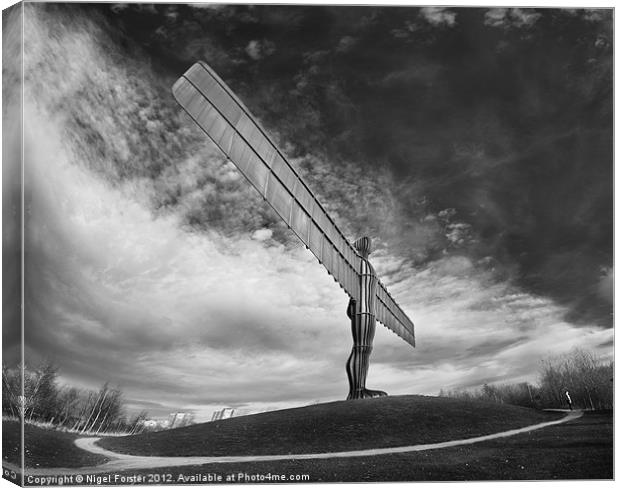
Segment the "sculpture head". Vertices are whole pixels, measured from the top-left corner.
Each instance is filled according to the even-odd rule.
[[[367,258],[372,251],[372,242],[371,238],[367,237],[360,237],[354,242],[353,246],[357,251],[363,258]]]

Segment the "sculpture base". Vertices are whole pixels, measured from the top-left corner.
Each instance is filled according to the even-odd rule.
[[[360,399],[365,398],[371,398],[389,396],[386,392],[378,390],[363,389],[355,392],[350,392],[346,400]]]

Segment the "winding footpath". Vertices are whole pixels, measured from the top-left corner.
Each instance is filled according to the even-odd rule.
[[[160,457],[156,456],[137,456],[117,453],[98,446],[96,442],[100,438],[79,438],[75,440],[76,446],[89,452],[105,456],[112,459],[103,464],[78,468],[26,468],[26,475],[41,476],[47,475],[52,476],[66,474],[98,474],[131,470],[171,467],[194,466],[209,464],[296,460],[306,460],[361,457],[424,451],[466,445],[512,436],[567,422],[578,418],[583,415],[582,411],[571,411],[564,417],[558,420],[541,423],[517,429],[482,436],[450,441],[428,444],[420,444],[407,446],[335,452],[300,454],[225,456]],[[19,472],[22,470],[10,463],[3,462],[4,466]]]

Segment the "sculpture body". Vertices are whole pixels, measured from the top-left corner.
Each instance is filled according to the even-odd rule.
[[[353,347],[347,362],[346,367],[349,383],[349,393],[347,399],[369,398],[388,395],[384,391],[370,390],[366,388],[366,381],[369,365],[369,360],[375,333],[376,321],[376,298],[378,278],[374,269],[368,259],[371,250],[371,240],[367,237],[363,237],[355,241],[354,246],[362,258],[359,271],[360,279],[360,287],[359,300],[350,299],[347,314],[351,321],[351,326],[353,341]]]

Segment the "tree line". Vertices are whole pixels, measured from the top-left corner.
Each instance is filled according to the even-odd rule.
[[[575,347],[570,353],[542,360],[539,372],[539,380],[537,385],[527,383],[491,385],[486,384],[474,390],[441,390],[438,396],[466,399],[484,400],[535,408],[567,408],[565,391],[569,391],[574,407],[583,409],[600,410],[613,409],[613,379],[614,365],[613,361],[603,362],[589,351]]]
[[[57,377],[58,369],[53,363],[46,361],[36,366],[20,365],[14,368],[8,368],[3,362],[2,371],[2,409],[3,417],[21,419],[29,423],[45,424],[59,429],[86,434],[98,434],[115,433],[136,434],[143,430],[147,412],[143,411],[130,418],[126,415],[122,391],[118,388],[113,388],[106,382],[97,390],[82,389],[66,385],[58,386]]]

